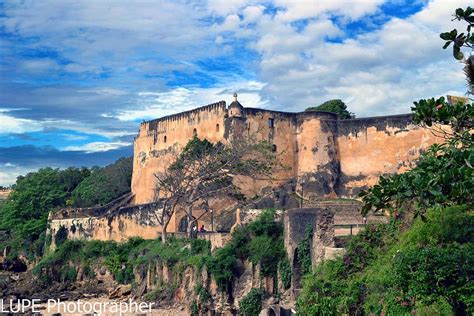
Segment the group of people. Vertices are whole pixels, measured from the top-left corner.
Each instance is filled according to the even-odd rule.
[[[197,226],[198,225],[194,225],[192,230],[193,236],[195,239],[197,236],[198,232],[202,233],[206,232],[206,230],[204,226],[205,225],[201,225],[200,230],[199,228],[199,232]]]

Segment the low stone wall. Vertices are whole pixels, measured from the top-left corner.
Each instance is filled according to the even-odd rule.
[[[161,238],[161,234],[162,228],[158,221],[161,211],[159,202],[139,205],[121,206],[130,200],[132,196],[128,195],[101,207],[89,208],[64,209],[54,214],[50,214],[48,233],[52,235],[52,248],[55,247],[54,237],[62,226],[67,230],[67,238],[73,240],[97,240],[123,242],[133,237],[140,237],[146,239],[154,239]],[[231,234],[223,232],[199,232],[197,238],[202,238],[210,241],[212,249],[223,246],[228,240]],[[169,232],[168,236],[186,237],[186,233],[181,233]],[[175,222],[171,221],[169,227],[173,226]]]
[[[304,207],[312,207],[320,209],[327,209],[332,211],[334,215],[334,225],[362,225],[366,223],[383,223],[387,222],[387,217],[382,215],[375,215],[371,214],[366,217],[366,221],[364,221],[364,216],[361,216],[362,202],[355,200],[347,200],[339,199],[341,200],[334,199],[336,200],[323,200],[305,201]]]

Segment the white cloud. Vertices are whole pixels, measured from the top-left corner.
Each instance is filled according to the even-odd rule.
[[[117,149],[121,147],[129,146],[130,144],[131,143],[123,142],[93,142],[80,146],[68,146],[61,149],[63,151],[83,151],[87,153],[102,152]]]
[[[0,134],[9,133],[22,133],[38,131],[43,129],[42,123],[33,120],[17,118],[0,112]]]
[[[107,117],[115,117],[122,121],[131,121],[139,119],[150,119],[157,118],[188,110],[222,100],[232,100],[232,96],[233,92],[237,92],[239,96],[239,100],[245,107],[268,107],[268,101],[262,99],[260,92],[265,84],[254,81],[249,81],[247,82],[239,82],[229,83],[222,87],[206,88],[195,88],[191,89],[183,88],[176,88],[166,92],[154,92],[146,91],[139,93],[144,104],[140,109],[121,111],[102,114]]]
[[[0,132],[37,130],[49,126],[66,127],[80,131],[98,133],[111,138],[130,134],[136,130],[131,123],[125,128],[111,128],[118,118],[121,123],[163,116],[232,97],[233,90],[242,90],[239,99],[246,106],[259,106],[298,111],[331,98],[343,98],[358,116],[408,111],[412,100],[453,91],[461,92],[464,84],[459,65],[454,62],[449,51],[442,51],[438,32],[457,26],[450,21],[453,9],[470,4],[464,0],[443,1],[439,0],[429,1],[422,11],[404,19],[393,18],[377,30],[345,40],[344,22],[358,20],[374,14],[382,14],[380,7],[382,0],[307,1],[275,0],[271,6],[275,11],[267,12],[268,2],[255,0],[211,0],[207,2],[140,2],[133,6],[121,1],[108,2],[84,1],[72,3],[49,0],[20,3],[6,7],[6,16],[1,20],[6,30],[18,36],[39,38],[38,46],[52,47],[70,64],[60,65],[50,58],[26,60],[19,66],[31,73],[60,69],[75,75],[90,73],[98,76],[105,73],[104,83],[91,88],[61,89],[51,85],[31,91],[31,98],[20,105],[40,108],[46,104],[48,111],[67,110],[63,117],[51,117],[47,120],[20,119],[3,113]],[[198,67],[196,61],[205,58],[228,57],[235,53],[237,65],[245,60],[238,53],[241,46],[254,51],[258,57],[244,65],[244,70],[257,76],[250,82],[240,75],[236,81]],[[210,89],[187,85],[179,88],[168,88],[163,78],[173,71],[190,74],[203,70],[216,82]],[[343,41],[329,43],[328,38]],[[248,88],[256,81],[258,88]],[[335,15],[342,24],[333,22]],[[299,28],[293,23],[303,21]],[[16,98],[23,101],[23,94]],[[64,118],[73,112],[72,118]]]
[[[55,60],[48,58],[44,58],[42,59],[36,59],[26,60],[21,62],[20,67],[23,72],[25,72],[33,74],[39,74],[43,73],[56,71],[60,68],[58,64]]]
[[[262,6],[249,6],[245,8],[242,11],[244,17],[244,21],[242,22],[248,23],[252,23],[257,22],[259,18],[263,15],[264,7]]]
[[[377,11],[379,5],[385,1],[383,0],[347,0],[331,1],[309,0],[304,1],[284,0],[276,0],[275,5],[283,7],[287,10],[278,14],[277,18],[287,22],[314,17],[326,13],[331,13],[344,16],[351,19],[356,19],[373,12]]]

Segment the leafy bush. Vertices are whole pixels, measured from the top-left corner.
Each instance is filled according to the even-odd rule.
[[[272,276],[276,275],[279,259],[285,256],[284,248],[283,243],[283,239],[284,238],[280,237],[276,240],[271,237],[267,235],[261,235],[253,238],[250,243],[249,248],[250,255],[249,260],[254,264],[260,263],[262,275],[268,276]]]
[[[285,258],[281,260],[278,264],[278,269],[284,289],[289,289],[291,285],[291,279],[292,275],[291,271],[291,267],[288,259],[285,256]]]
[[[239,302],[239,315],[250,316],[258,316],[262,308],[262,301],[264,297],[264,291],[261,289],[252,288],[248,294]]]
[[[70,282],[74,282],[76,280],[77,272],[76,268],[74,267],[69,267],[64,270],[62,278],[66,281]]]
[[[297,253],[298,257],[298,261],[301,268],[301,274],[303,275],[311,272],[312,268],[312,261],[311,254],[312,244],[313,228],[309,223],[305,231],[305,235],[303,239],[298,243]]]
[[[275,277],[278,269],[278,262],[285,257],[285,252],[283,242],[283,227],[281,223],[275,222],[275,209],[266,209],[257,218],[246,226],[238,228],[233,234],[230,242],[222,248],[216,250],[209,263],[210,272],[214,277],[219,287],[223,290],[227,290],[234,277],[238,276],[238,272],[236,268],[237,259],[244,260],[248,259],[254,264],[260,264],[262,275]]]
[[[217,249],[211,258],[209,264],[209,271],[214,278],[218,286],[221,290],[226,291],[230,288],[231,283],[234,277],[236,262],[237,258],[231,244],[224,245],[224,247]]]

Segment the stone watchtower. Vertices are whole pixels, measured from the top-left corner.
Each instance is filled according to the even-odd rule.
[[[238,102],[237,97],[238,96],[237,93],[233,93],[234,101],[229,105],[228,109],[229,117],[242,117],[243,115],[243,106]]]

